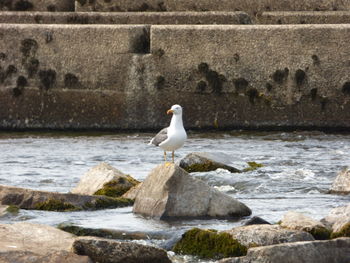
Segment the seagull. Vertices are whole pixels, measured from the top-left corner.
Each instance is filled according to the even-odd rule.
[[[164,150],[164,158],[165,162],[167,161],[166,154],[167,151],[172,151],[172,161],[174,164],[174,152],[178,149],[183,146],[186,139],[187,139],[187,135],[185,130],[183,126],[182,115],[182,107],[179,105],[173,105],[167,112],[167,114],[173,114],[171,119],[170,126],[161,130],[155,137],[151,139],[149,145],[153,145],[158,146]]]

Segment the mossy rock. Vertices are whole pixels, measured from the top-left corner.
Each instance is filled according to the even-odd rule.
[[[51,198],[46,201],[37,203],[34,208],[34,209],[38,210],[53,211],[63,212],[70,211],[77,211],[82,209],[70,203],[66,202],[64,202],[64,200],[53,199]]]
[[[330,237],[331,237],[331,239],[337,238],[340,237],[350,237],[350,222],[346,224],[340,229],[341,230],[337,232],[333,232]]]
[[[316,228],[312,228],[310,231],[306,231],[308,232],[317,240],[326,240],[330,239],[331,233],[332,232],[328,229],[324,227],[314,227]]]
[[[184,168],[187,172],[191,173],[192,172],[205,172],[214,171],[219,168],[225,169],[233,173],[237,173],[241,172],[241,171],[233,167],[222,164],[219,164],[215,162],[208,160],[206,160],[201,163],[195,163],[191,165],[189,165]]]
[[[247,251],[247,247],[241,244],[228,233],[219,233],[214,230],[204,230],[195,228],[188,231],[184,234],[179,242],[177,242],[173,249],[174,253],[193,255],[197,256],[201,258],[210,259],[218,259],[228,257],[237,257],[246,255]]]
[[[259,168],[264,167],[264,165],[259,163],[253,162],[247,162],[248,166],[247,168],[243,169],[243,172],[253,171]]]
[[[132,187],[140,183],[140,182],[128,175],[125,176],[127,177],[120,177],[117,179],[104,184],[102,188],[95,192],[94,195],[102,195],[112,197],[119,197],[123,195],[125,193]]]
[[[14,205],[9,205],[7,209],[6,208],[6,212],[13,214],[18,214],[18,213],[20,209],[18,206]]]
[[[77,236],[93,236],[107,238],[117,238],[112,235],[112,234],[105,230],[101,229],[99,229],[85,228],[73,225],[69,225],[62,223],[57,226],[57,228],[66,232],[73,234]]]
[[[95,210],[99,209],[116,208],[129,206],[133,205],[134,201],[130,199],[118,197],[119,198],[107,197],[102,197],[97,199],[92,202],[85,203],[84,206],[85,209],[91,209]]]

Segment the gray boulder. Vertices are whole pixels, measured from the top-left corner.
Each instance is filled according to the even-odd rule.
[[[131,200],[135,200],[140,188],[141,188],[142,183],[140,183],[131,188],[125,193],[121,196],[124,198],[131,199]]]
[[[332,237],[346,236],[350,237],[350,203],[349,205],[335,208],[331,210],[329,214],[324,218],[320,221],[329,227],[331,227],[333,232]]]
[[[159,166],[152,170],[141,186],[135,200],[133,211],[135,213],[162,219],[173,218],[213,217],[222,218],[247,216],[251,214],[251,210],[247,206],[233,198],[218,191],[210,187],[204,182],[189,175],[185,170],[174,164],[167,163]]]
[[[71,252],[63,251],[57,251],[49,252],[48,254],[44,255],[37,254],[29,251],[10,251],[6,252],[0,252],[0,262],[3,263],[61,263],[65,262],[74,263],[94,263],[89,257],[85,256],[80,256]]]
[[[285,229],[277,225],[273,225],[263,224],[261,225],[254,225],[242,226],[231,229],[223,232],[229,233],[233,238],[237,240],[242,244],[248,247],[255,246],[264,246],[282,243],[302,241],[313,241],[314,239],[311,234],[301,231]]]
[[[346,263],[350,262],[350,238],[339,238],[334,240],[320,241],[287,243],[276,245],[252,248],[248,249],[247,255],[239,258],[229,258],[218,261],[217,263],[283,263]]]
[[[225,169],[233,173],[237,173],[242,172],[236,168],[231,165],[233,159],[229,155],[222,153],[213,153],[199,152],[195,152],[187,155],[179,161],[179,166],[188,172],[202,172],[213,171],[219,168]]]
[[[345,168],[340,172],[338,174],[330,189],[330,193],[341,194],[346,194],[350,193],[350,170],[349,168]]]
[[[327,226],[320,222],[302,214],[297,212],[289,211],[283,217],[280,224],[281,227],[293,230],[299,230],[303,231],[308,232],[313,235],[315,239],[329,239],[331,233],[330,229],[327,228]]]
[[[139,244],[132,242],[120,242],[108,239],[97,238],[93,237],[81,237],[76,239],[74,243],[72,248],[74,252],[80,255],[86,255],[90,257],[94,262],[109,263],[171,263],[170,259],[169,259],[165,250],[157,248],[151,246],[147,246]]]
[[[106,163],[100,163],[100,164],[92,168],[86,173],[85,173],[76,187],[71,190],[71,193],[77,194],[88,195],[105,195],[113,197],[120,197],[125,193],[132,187],[138,184],[139,182],[130,176],[123,173],[117,169]]]
[[[13,205],[23,209],[30,209],[54,211],[72,211],[88,209],[98,209],[122,207],[132,205],[133,201],[123,198],[114,198],[103,196],[96,196],[60,193],[34,190],[9,186],[0,185],[0,204],[5,205]]]

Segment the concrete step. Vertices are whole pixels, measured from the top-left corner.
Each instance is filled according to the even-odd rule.
[[[0,12],[0,23],[41,24],[252,24],[250,17],[245,12]]]
[[[293,12],[289,11],[288,12],[284,11],[285,12],[263,12],[257,19],[259,24],[337,24],[350,23],[350,11],[321,11],[316,12],[314,11],[310,12],[306,11],[297,11]]]
[[[273,0],[207,0],[196,0],[192,1],[186,0],[146,0],[142,1],[128,0],[96,0],[92,1],[84,0],[76,0],[76,11],[243,11],[253,15],[266,11],[321,11],[346,10],[350,10],[350,1],[346,0]]]
[[[184,120],[187,128],[277,128],[350,128],[350,101],[349,52],[350,24],[334,25],[158,25],[146,26],[124,25],[48,25],[0,24],[0,36],[4,41],[0,41],[0,128],[24,129],[28,128],[79,129],[146,129],[163,127],[169,120],[164,113],[170,105],[177,103],[185,108]]]
[[[75,5],[74,0],[1,0],[0,3],[0,11],[48,11],[52,12],[59,11],[74,11],[75,9]]]

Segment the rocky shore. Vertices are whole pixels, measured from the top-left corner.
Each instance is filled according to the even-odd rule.
[[[92,168],[82,176],[77,186],[71,189],[71,193],[56,193],[6,186],[0,186],[0,216],[11,216],[18,213],[19,209],[35,209],[64,212],[69,211],[100,209],[133,205],[133,213],[158,220],[216,218],[230,218],[238,220],[244,219],[241,226],[221,231],[197,228],[190,229],[163,248],[156,247],[135,242],[149,238],[162,240],[170,238],[155,233],[129,232],[110,229],[88,228],[66,224],[61,224],[56,227],[27,223],[1,224],[0,258],[1,262],[50,262],[104,262],[108,263],[137,262],[171,262],[172,253],[195,256],[205,259],[217,260],[221,263],[244,263],[248,262],[293,263],[303,262],[314,263],[346,263],[350,261],[350,205],[332,209],[326,217],[321,220],[317,220],[297,212],[291,211],[287,212],[276,225],[259,218],[250,216],[252,212],[245,204],[209,186],[186,171],[195,172],[229,168],[236,173],[243,173],[252,169],[259,169],[263,164],[247,164],[247,168],[239,169],[232,167],[230,157],[220,154],[214,156],[206,153],[190,153],[176,164],[166,163],[155,167],[142,183],[127,175],[106,163],[102,163]],[[348,176],[345,169],[336,179],[334,185],[346,189],[347,178],[339,180],[339,176]],[[98,203],[109,204],[102,206]]]

